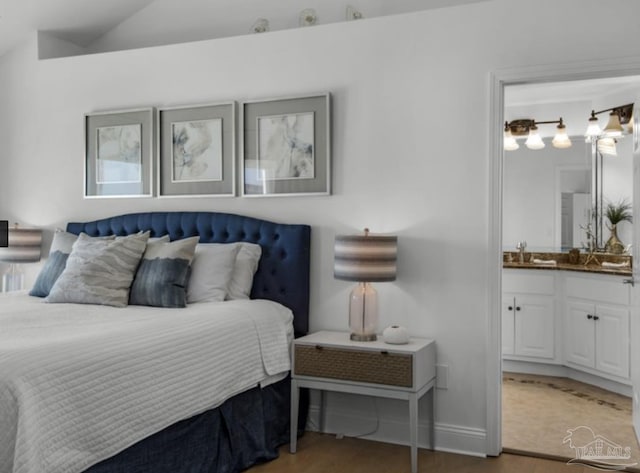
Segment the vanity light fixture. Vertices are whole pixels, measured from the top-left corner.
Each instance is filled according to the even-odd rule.
[[[586,142],[590,142],[595,138],[600,138],[604,137],[611,138],[621,137],[625,131],[622,125],[628,125],[628,132],[632,131],[633,122],[632,117],[633,107],[633,103],[598,111],[592,110],[587,129],[585,133]],[[598,118],[595,116],[606,112],[610,112],[609,117],[609,121],[603,131],[598,124]]]
[[[504,149],[510,151],[520,148],[515,137],[529,136],[524,145],[533,150],[539,150],[545,147],[544,142],[538,132],[538,125],[545,124],[558,124],[556,134],[552,141],[552,145],[557,148],[567,148],[571,146],[571,141],[566,132],[566,125],[564,125],[562,117],[555,121],[537,121],[533,119],[519,119],[509,122],[505,122],[504,141]]]

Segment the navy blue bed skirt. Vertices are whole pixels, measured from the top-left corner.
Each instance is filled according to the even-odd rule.
[[[290,396],[290,377],[263,389],[257,387],[237,395],[216,408],[177,423],[135,444],[116,455],[89,468],[85,473],[232,473],[244,470],[255,464],[277,458],[279,446],[289,442]],[[308,396],[301,400],[298,434],[302,433],[306,420]]]

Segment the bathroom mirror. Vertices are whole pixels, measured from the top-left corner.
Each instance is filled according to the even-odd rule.
[[[624,199],[631,204],[633,195],[632,136],[627,133],[616,141],[616,155],[593,153],[592,144],[586,143],[584,135],[592,110],[601,111],[633,102],[640,80],[637,76],[593,80],[511,85],[504,88],[504,119],[508,122],[534,119],[545,146],[543,149],[530,149],[525,146],[526,135],[516,137],[519,148],[515,150],[505,150],[503,158],[503,250],[514,252],[519,241],[527,241],[527,252],[559,252],[586,245],[588,240],[583,227],[589,222],[598,235],[598,247],[603,248],[610,234],[606,217],[599,221],[595,216],[596,209],[605,209],[607,202],[618,203]],[[560,117],[573,144],[569,148],[557,149],[551,144]],[[632,224],[623,221],[617,228],[618,237],[626,247],[632,240]],[[604,128],[609,118],[607,111],[597,115],[600,127]]]
[[[591,144],[584,142],[583,136],[572,136],[573,146],[568,149],[556,149],[549,145],[541,150],[531,150],[522,145],[518,150],[505,152],[503,176],[503,246],[505,251],[514,251],[518,241],[527,241],[527,250],[535,252],[558,252],[586,245],[587,239],[584,228],[589,221],[595,226],[594,210],[605,206],[608,201],[616,203],[624,199],[631,203],[632,191],[632,149],[630,135],[617,141],[617,156],[599,154],[594,160]],[[631,243],[631,224],[624,222],[618,225],[618,236],[625,245]],[[609,234],[606,217],[599,228],[599,247],[604,247]]]

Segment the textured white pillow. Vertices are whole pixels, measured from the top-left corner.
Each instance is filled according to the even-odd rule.
[[[262,251],[260,245],[251,243],[242,242],[237,244],[240,248],[237,254],[234,269],[228,290],[227,300],[245,299],[249,299],[252,288],[253,278],[258,267]]]
[[[198,244],[191,265],[191,273],[187,293],[187,303],[193,303],[205,301],[224,301],[228,290],[234,268],[239,246],[234,244]]]
[[[65,302],[108,305],[122,307],[127,305],[129,296],[129,290],[149,236],[148,232],[141,235],[133,235],[112,240],[92,238],[82,233],[73,245],[72,250],[67,260],[65,269],[55,283],[45,301],[50,302]]]

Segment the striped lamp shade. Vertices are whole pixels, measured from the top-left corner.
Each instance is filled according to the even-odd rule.
[[[41,259],[42,229],[20,228],[16,226],[8,228],[8,247],[0,247],[0,262],[11,263],[19,263],[36,262]]]
[[[360,282],[377,282],[394,281],[396,278],[397,236],[373,236],[368,234],[368,230],[365,229],[365,235],[336,236],[334,250],[334,275],[336,279]]]

